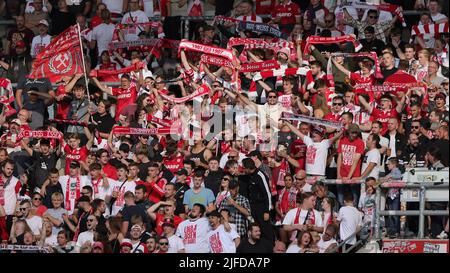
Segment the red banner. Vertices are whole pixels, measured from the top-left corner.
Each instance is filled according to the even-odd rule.
[[[383,241],[382,253],[449,253],[449,240],[438,240],[426,239],[420,240],[416,239],[406,240],[391,240],[387,239]]]
[[[36,57],[33,63],[32,70],[30,74],[30,78],[41,78],[45,77],[49,78],[52,83],[59,81],[64,76],[68,76],[84,72],[83,68],[82,53],[80,48],[79,31],[77,25],[70,27],[51,41],[51,43],[40,53]]]
[[[159,135],[176,134],[180,134],[181,127],[177,128],[164,127],[160,128],[135,128],[119,126],[115,126],[112,131],[114,135]]]

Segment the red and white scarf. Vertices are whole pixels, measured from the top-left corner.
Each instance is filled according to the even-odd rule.
[[[220,57],[225,58],[230,61],[233,62],[235,58],[234,57],[232,51],[228,49],[225,49],[213,46],[205,45],[188,41],[188,40],[183,39],[180,43],[179,48],[179,52],[182,48],[183,49],[187,51],[191,51],[203,53]]]
[[[67,211],[70,211],[71,209],[71,200],[78,200],[80,197],[80,191],[81,183],[80,178],[78,175],[76,178],[75,188],[72,188],[71,185],[70,181],[71,179],[69,175],[66,186],[66,195],[65,206]]]
[[[146,67],[146,64],[143,62],[139,62],[121,69],[115,70],[109,70],[103,69],[95,70],[91,70],[89,76],[94,77],[103,77],[113,75],[117,75],[121,74],[128,73],[142,69]]]
[[[268,70],[259,72],[254,75],[253,80],[253,81],[257,81],[263,79],[273,77],[282,77],[292,75],[306,75],[308,69],[307,69],[303,67],[298,67],[300,68],[288,68],[284,69]]]
[[[189,101],[197,97],[205,95],[209,93],[210,92],[210,88],[206,85],[202,85],[191,94],[185,97],[181,98],[174,98],[170,96],[164,94],[160,92],[159,95],[164,99],[178,104],[183,103],[187,101]]]
[[[427,34],[433,35],[437,35],[443,33],[449,33],[449,24],[450,23],[446,22],[445,23],[435,24],[415,25],[412,27],[411,36]]]
[[[181,133],[179,129],[182,127],[178,128],[163,127],[159,128],[134,128],[128,127],[118,126],[112,129],[112,131],[114,135],[160,135],[175,134],[179,134]]]
[[[357,52],[362,49],[362,45],[361,44],[354,36],[350,35],[343,35],[345,36],[335,37],[329,37],[313,36],[309,36],[306,41],[306,44],[304,50],[304,55],[309,55],[310,53],[310,49],[309,49],[311,44],[334,44],[339,43],[352,42],[355,48],[356,53]]]
[[[0,78],[0,88],[2,88],[6,90],[5,94],[4,95],[0,97],[0,104],[4,104],[7,108],[7,112],[2,114],[9,116],[15,113],[16,111],[10,104],[15,101],[14,93],[13,90],[12,85],[10,80],[6,78]]]
[[[98,194],[99,192],[99,185],[100,183],[103,179],[101,176],[95,183],[93,178],[92,181],[92,182],[94,193],[94,194]]]
[[[213,65],[221,67],[225,67],[234,68],[234,66],[232,62],[224,58],[215,56],[213,55],[212,55],[205,54],[201,55],[201,63]]]
[[[57,139],[61,141],[63,138],[63,134],[62,136],[61,132],[47,131],[35,131],[25,130],[21,130],[18,135],[17,138],[16,142],[18,142],[22,140],[24,138],[38,138],[53,139]]]
[[[403,27],[407,26],[405,22],[405,20],[403,14],[400,9],[400,6],[386,3],[384,4],[375,5],[362,2],[351,2],[350,6],[356,9],[368,10],[376,8],[376,9],[385,11],[396,14]]]
[[[144,23],[140,23],[122,24],[117,24],[115,30],[120,30],[129,28],[144,27],[150,26],[151,29],[157,33],[158,38],[162,38],[164,37],[164,33],[163,26],[161,22],[142,22]]]
[[[328,59],[327,68],[327,79],[329,83],[330,86],[333,87],[335,86],[334,79],[332,71],[332,58],[335,57],[340,56],[345,58],[346,57],[368,57],[374,60],[375,70],[375,77],[377,78],[381,78],[383,77],[376,52],[371,52],[369,53],[332,53],[330,58]]]
[[[85,122],[82,122],[74,120],[64,119],[49,119],[48,121],[51,123],[63,124],[79,126],[87,127],[89,125]]]
[[[266,70],[273,69],[275,70],[280,68],[280,67],[279,63],[275,60],[268,60],[270,61],[257,62],[242,64],[239,70],[241,72],[254,72]]]
[[[291,52],[295,48],[293,43],[285,40],[283,39],[273,38],[275,39],[266,40],[258,38],[234,38],[234,37],[229,40],[227,44],[227,48],[230,49],[235,46],[244,45],[244,49],[248,50],[249,49],[261,48],[262,49],[277,49],[287,47],[291,49]]]
[[[173,121],[166,119],[161,119],[157,117],[150,114],[148,114],[147,117],[147,121],[151,122],[152,123],[166,127],[169,127],[173,125]]]
[[[3,175],[0,175],[0,206],[4,206],[5,204],[4,193],[5,195],[5,188],[6,186],[4,181],[3,180]]]

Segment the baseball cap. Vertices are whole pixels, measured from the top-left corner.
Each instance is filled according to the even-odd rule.
[[[46,26],[49,27],[49,22],[48,24],[47,20],[43,19],[39,21],[38,25],[42,25],[41,24]]]
[[[188,171],[185,169],[181,169],[175,173],[178,175],[183,175],[188,176]]]
[[[22,125],[20,120],[18,119],[14,119],[10,122],[13,123],[15,123],[20,126]]]
[[[435,96],[435,100],[436,98],[440,98],[444,100],[446,99],[446,94],[442,92],[440,92]]]
[[[121,248],[125,246],[127,246],[131,248],[132,248],[132,244],[130,239],[123,239],[120,245]]]
[[[325,135],[325,130],[321,127],[317,126],[312,129],[312,133],[314,133],[318,134],[323,137],[324,133]]]
[[[208,213],[207,214],[206,216],[208,217],[212,217],[212,216],[220,218],[221,216],[221,214],[216,210],[214,210]]]
[[[104,250],[104,248],[103,243],[96,241],[98,242],[94,242],[92,246],[92,249],[99,248],[103,250]]]
[[[70,166],[70,168],[80,168],[80,163],[77,161],[71,161]]]
[[[291,154],[298,154],[300,152],[305,152],[307,146],[301,140],[297,139],[292,143],[290,151],[291,151]]]
[[[26,48],[26,45],[24,41],[22,40],[18,41],[16,43],[16,48]]]
[[[170,218],[166,218],[163,220],[162,227],[167,226],[175,227],[174,222],[174,220]]]
[[[290,49],[286,47],[282,48],[276,53],[279,54],[277,53],[282,53],[287,54],[285,55],[289,57],[290,55]]]

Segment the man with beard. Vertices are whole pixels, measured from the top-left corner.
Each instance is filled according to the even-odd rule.
[[[193,206],[190,212],[189,211],[188,219],[180,223],[177,229],[176,235],[180,237],[183,241],[185,247],[186,253],[209,253],[208,233],[211,229],[208,220],[204,215],[206,209],[204,205],[196,203]]]
[[[407,168],[424,167],[426,150],[425,151],[424,146],[418,145],[420,144],[418,135],[414,133],[410,133],[408,141],[408,143],[405,148],[399,159],[400,164],[402,164]]]
[[[96,227],[98,223],[97,218],[93,215],[89,215],[87,218],[87,230],[83,232],[80,233],[77,240],[75,248],[75,253],[79,253],[82,246],[88,241],[92,243],[94,242],[94,232]]]
[[[236,247],[240,244],[240,239],[235,229],[232,229],[229,223],[221,224],[222,217],[220,213],[216,210],[215,210],[207,214],[209,223],[211,227],[211,231],[209,231],[208,235],[208,239],[211,253],[236,253]]]
[[[258,223],[253,223],[249,225],[248,230],[248,239],[243,241],[239,245],[237,248],[236,252],[239,253],[271,253],[273,252],[273,248],[271,243],[263,238],[261,238],[261,229]]]

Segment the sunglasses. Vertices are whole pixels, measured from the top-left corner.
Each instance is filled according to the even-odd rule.
[[[295,176],[295,180],[301,180],[299,181],[304,180],[307,178],[305,177],[302,178],[296,177]]]
[[[29,208],[19,208],[20,211],[25,211]]]
[[[333,106],[341,106],[344,104],[340,103],[333,103]]]
[[[33,200],[37,201],[37,200],[41,201],[43,199],[39,197],[37,198],[33,198]]]
[[[378,19],[380,17],[378,16],[369,16],[369,18],[374,19]]]
[[[159,242],[159,245],[169,245],[169,243],[167,242]]]
[[[411,126],[412,129],[419,129],[421,127],[417,126]]]
[[[225,177],[221,179],[225,181],[230,181],[230,179]]]
[[[334,21],[330,20],[325,20],[325,23],[332,23]]]
[[[87,222],[93,222],[95,220],[93,219],[87,219]]]
[[[221,86],[219,85],[212,85],[213,88],[219,88]]]
[[[278,98],[275,96],[268,96],[268,98]]]
[[[238,157],[236,156],[228,156],[229,159],[232,159]]]

